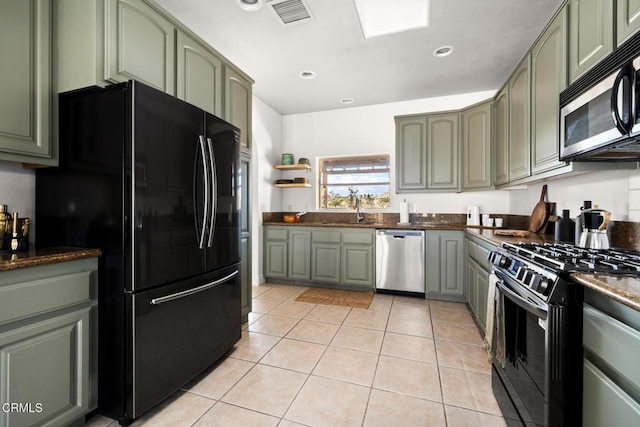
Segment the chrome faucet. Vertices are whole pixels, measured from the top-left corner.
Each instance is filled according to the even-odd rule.
[[[361,223],[364,219],[364,217],[362,213],[361,215],[360,208],[360,200],[357,196],[355,199],[356,217],[356,223]]]

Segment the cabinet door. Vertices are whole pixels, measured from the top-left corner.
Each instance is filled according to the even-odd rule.
[[[221,107],[222,103],[222,62],[205,47],[182,32],[177,31],[177,61],[176,77],[177,83],[176,96],[217,116],[222,115]]]
[[[471,308],[473,314],[477,317],[478,284],[477,285],[478,268],[477,264],[469,258],[467,258],[467,278],[469,291],[468,296],[468,302]]]
[[[340,283],[340,266],[341,248],[339,244],[324,244],[314,243],[312,246],[312,280],[321,282],[336,283]]]
[[[311,276],[311,269],[310,265],[311,257],[311,232],[306,230],[298,230],[292,229],[289,234],[289,266],[288,275],[290,279],[310,280]]]
[[[530,176],[530,65],[529,67],[530,56],[527,56],[517,69],[509,82],[509,179],[512,181]]]
[[[533,49],[531,53],[532,77],[532,151],[532,173],[536,173],[562,166],[566,163],[559,161],[559,93],[566,88],[566,13],[564,7],[552,22]]]
[[[396,118],[396,167],[397,193],[425,190],[427,187],[427,146],[426,142],[427,128],[427,121],[426,117],[419,117],[415,118]]]
[[[287,246],[287,241],[266,241],[265,248],[265,265],[264,270],[265,277],[276,278],[287,278],[288,274],[287,262],[288,256]]]
[[[444,114],[442,115],[427,116],[427,185],[428,189],[437,189],[460,190],[459,175],[459,114]]]
[[[252,98],[252,92],[251,83],[244,78],[238,73],[229,67],[225,67],[225,114],[223,118],[240,129],[241,133],[240,141],[242,150],[246,152],[251,152]]]
[[[374,282],[373,247],[366,245],[342,244],[342,284],[354,285],[373,288]]]
[[[572,83],[579,77],[613,50],[613,0],[570,0],[569,5],[569,20],[570,24],[569,39],[569,83]]]
[[[432,231],[427,231],[427,281],[426,288],[427,294],[437,295],[458,296],[463,296],[463,278],[464,274],[463,265],[463,237],[462,233]]]
[[[616,40],[617,46],[619,46],[640,29],[640,0],[616,0],[617,10],[617,29]]]
[[[241,283],[242,315],[245,316],[251,311],[252,291],[252,265],[251,248],[252,244],[251,227],[251,213],[249,200],[250,188],[250,159],[244,156],[241,156],[238,180],[240,199],[241,251]]]
[[[509,182],[509,105],[508,86],[505,86],[495,99],[494,104],[494,164],[494,183],[497,185]]]
[[[0,50],[2,57],[0,88],[0,160],[31,162],[36,163],[39,158],[46,159],[52,156],[50,133],[51,92],[50,85],[50,53],[51,49],[50,24],[50,0],[8,0],[2,2],[0,17]]]
[[[105,79],[114,82],[119,82],[135,79],[154,87],[169,94],[174,94],[175,45],[175,28],[171,22],[142,0],[106,0],[105,42],[107,47],[105,51]]]
[[[487,299],[489,279],[489,273],[481,267],[478,267],[477,272],[476,280],[477,287],[476,304],[477,308],[476,312],[476,316],[480,324],[482,330],[484,331],[486,327],[487,307]]]
[[[89,353],[90,309],[86,308],[6,332],[0,335],[0,402],[14,402],[29,405],[29,411],[0,411],[0,426],[69,425],[89,411]]]
[[[463,177],[463,189],[486,189],[492,186],[491,152],[492,132],[492,106],[490,101],[472,108],[463,112],[463,165],[462,169]]]

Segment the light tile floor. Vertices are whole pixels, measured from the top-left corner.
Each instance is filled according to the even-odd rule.
[[[253,288],[253,311],[243,329],[242,338],[228,354],[212,368],[133,424],[133,426],[346,426],[506,426],[491,389],[490,364],[483,348],[480,334],[464,304],[376,294],[368,310],[300,303],[294,300],[308,288],[296,286],[268,284]],[[116,427],[116,421],[97,415],[87,421],[90,427]]]

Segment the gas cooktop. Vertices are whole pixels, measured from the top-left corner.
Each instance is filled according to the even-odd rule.
[[[506,250],[530,261],[535,262],[557,271],[570,272],[589,272],[609,274],[621,274],[640,275],[640,251],[617,249],[585,249],[569,243],[503,243],[502,247]]]

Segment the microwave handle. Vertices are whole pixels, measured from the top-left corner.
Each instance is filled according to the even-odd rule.
[[[626,63],[622,68],[616,77],[612,90],[611,101],[611,110],[613,121],[616,127],[622,134],[629,134],[634,124],[634,115],[632,111],[633,106],[631,92],[634,81],[635,71],[633,67],[630,63]],[[625,123],[620,116],[620,112],[618,109],[618,92],[625,77],[627,78],[630,86],[628,92],[623,100],[623,106],[627,106],[628,118]]]

